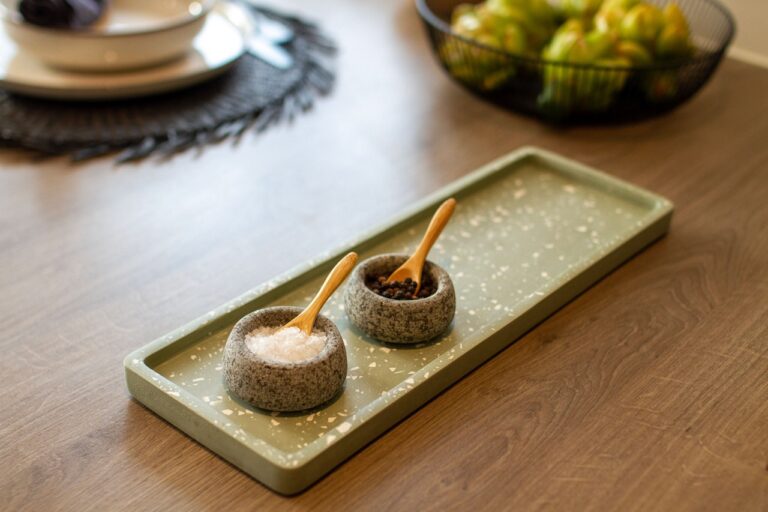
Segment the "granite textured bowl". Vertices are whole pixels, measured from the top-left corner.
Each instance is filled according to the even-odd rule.
[[[230,333],[224,349],[224,382],[229,391],[238,398],[260,408],[273,411],[299,411],[314,408],[334,398],[343,386],[347,371],[347,358],[343,339],[334,323],[322,315],[318,316],[315,326],[327,335],[326,345],[318,355],[305,361],[284,363],[265,360],[253,353],[246,345],[246,335],[258,327],[280,327],[302,312],[302,308],[281,306],[261,309],[247,315],[237,322]]]
[[[368,275],[388,275],[404,263],[409,256],[398,254],[384,254],[367,259],[354,270],[346,286],[345,295],[345,310],[351,322],[371,337],[390,343],[411,344],[428,341],[443,333],[449,326],[454,316],[456,303],[454,287],[448,273],[437,265],[428,260],[425,265],[425,271],[429,273],[437,288],[436,292],[430,296],[422,299],[408,300],[395,300],[380,296],[366,286],[365,279]]]

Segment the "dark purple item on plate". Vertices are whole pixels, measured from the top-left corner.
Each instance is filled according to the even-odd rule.
[[[95,22],[101,16],[107,0],[21,0],[18,7],[20,13],[26,22],[45,27],[68,28],[83,28]]]

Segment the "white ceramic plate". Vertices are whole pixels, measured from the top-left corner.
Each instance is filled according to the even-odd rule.
[[[203,28],[194,40],[191,52],[179,59],[164,65],[128,72],[92,73],[69,72],[49,67],[20,51],[4,32],[0,31],[0,87],[10,91],[31,96],[55,99],[104,100],[144,96],[178,89],[204,81],[226,71],[246,51],[241,31],[222,14],[215,10],[208,15]]]

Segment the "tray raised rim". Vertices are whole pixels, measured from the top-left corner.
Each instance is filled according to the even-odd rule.
[[[667,231],[673,208],[672,203],[667,199],[590,167],[539,148],[527,146],[500,157],[416,202],[382,224],[281,274],[132,352],[125,357],[124,366],[129,390],[134,397],[171,423],[223,457],[275,490],[288,494],[301,491],[342,461],[474,368],[511,343],[524,332],[538,324],[538,320],[488,355],[480,351],[466,371],[446,372],[440,382],[435,383],[435,376],[423,379],[373,416],[363,420],[335,443],[320,447],[320,438],[302,451],[315,452],[299,460],[288,460],[284,457],[274,457],[274,453],[287,454],[276,447],[253,446],[233,437],[197,397],[155,371],[149,361],[162,359],[162,354],[192,334],[204,330],[227,315],[258,299],[268,301],[270,295],[276,294],[295,281],[309,279],[352,249],[374,240],[447,198],[514,164],[519,164],[529,158],[542,160],[556,171],[578,176],[580,180],[600,187],[631,201],[643,202],[648,208],[648,215],[643,224],[627,235],[627,239],[584,268],[571,271],[564,279],[564,283],[505,324],[509,326],[528,315],[545,318],[560,305],[540,315],[533,312],[583,274],[594,270],[604,259],[617,253],[630,242],[636,241],[638,246],[595,277],[588,279],[586,285],[575,287],[581,291]],[[438,362],[437,357],[413,376],[414,380],[432,372],[430,368]],[[207,425],[191,426],[187,420],[190,415],[202,417]],[[340,451],[345,444],[342,456],[321,458],[334,446]],[[437,371],[445,370],[470,354],[472,349]],[[393,408],[398,408],[389,420],[376,418]],[[496,331],[473,348],[479,349],[486,341],[502,334]],[[362,428],[375,420],[385,426]],[[257,460],[248,460],[242,453],[254,455]],[[217,449],[210,445],[220,443],[228,445]],[[575,294],[556,302],[567,303]],[[307,469],[312,469],[310,477],[302,473]],[[646,231],[648,240],[638,240]],[[212,428],[216,438],[205,430]]]

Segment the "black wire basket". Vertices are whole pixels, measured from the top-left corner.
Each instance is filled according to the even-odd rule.
[[[450,20],[453,9],[461,3],[478,3],[478,0],[415,0],[436,58],[452,78],[482,98],[502,107],[557,123],[604,123],[632,121],[660,114],[678,106],[693,96],[715,71],[735,33],[735,24],[729,11],[715,0],[674,0],[686,17],[695,51],[688,58],[655,63],[645,66],[615,66],[558,62],[514,54],[488,46],[457,34],[451,29]],[[663,6],[672,0],[650,0],[654,5]]]

